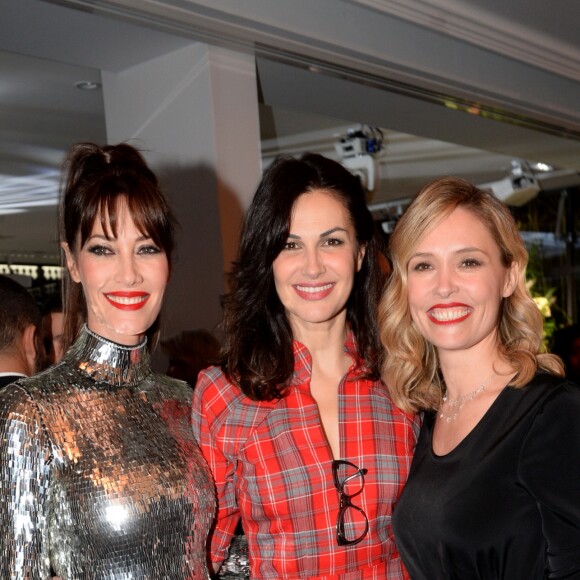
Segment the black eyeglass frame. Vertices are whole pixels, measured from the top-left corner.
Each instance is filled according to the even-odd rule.
[[[344,460],[332,460],[332,471],[334,484],[339,494],[339,498],[340,504],[336,527],[338,545],[342,546],[355,545],[362,541],[369,531],[369,520],[364,510],[360,507],[353,504],[351,500],[363,491],[365,483],[364,477],[369,471],[365,468],[360,468],[351,462]],[[365,528],[361,535],[352,540],[347,539],[345,533],[345,515],[348,508],[356,510],[364,517],[365,523]],[[362,484],[360,490],[353,494],[349,494],[345,492],[345,485],[351,480],[358,476],[362,477]],[[356,472],[340,481],[338,471],[341,465],[353,467]]]

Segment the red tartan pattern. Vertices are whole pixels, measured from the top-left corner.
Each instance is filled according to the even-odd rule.
[[[353,546],[337,546],[336,525],[339,502],[331,471],[332,454],[320,422],[317,405],[310,393],[311,356],[305,346],[294,342],[295,370],[287,396],[280,400],[269,402],[250,401],[216,366],[202,372],[194,391],[192,423],[195,435],[215,477],[219,508],[216,525],[211,538],[211,559],[218,563],[224,559],[239,517],[247,535],[252,579],[289,579],[308,578],[322,580],[400,579],[407,577],[395,546],[391,524],[392,511],[407,478],[418,431],[418,419],[393,407],[384,384],[364,378],[364,368],[357,356],[353,338],[349,336],[344,349],[353,359],[353,364],[339,387],[339,409],[341,457],[367,470],[364,491],[352,501],[363,508],[369,518],[370,531],[363,541]]]

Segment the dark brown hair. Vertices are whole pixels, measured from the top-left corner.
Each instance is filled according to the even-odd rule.
[[[139,151],[128,144],[109,145],[101,146],[91,143],[79,143],[72,147],[64,165],[65,181],[59,216],[60,240],[67,243],[72,254],[82,248],[90,236],[96,219],[100,220],[104,232],[113,236],[117,234],[119,208],[125,203],[138,230],[153,240],[166,254],[170,265],[174,248],[174,233],[175,221],[165,197],[160,189],[157,178]],[[65,350],[72,344],[87,316],[86,303],[81,284],[73,281],[65,267],[63,277],[63,295],[64,317],[63,346]],[[159,317],[147,332],[149,348],[154,349],[159,335]]]
[[[0,274],[0,350],[11,349],[16,345],[17,340],[23,333],[28,326],[33,325],[38,329],[40,322],[40,312],[38,307],[32,296],[23,286],[13,279]]]
[[[223,297],[225,342],[222,367],[231,380],[235,381],[247,396],[255,400],[270,400],[282,397],[294,370],[293,336],[284,308],[276,292],[273,273],[273,262],[284,247],[289,233],[292,210],[297,199],[305,193],[319,189],[331,192],[345,207],[354,227],[358,243],[366,248],[361,268],[355,275],[353,288],[347,303],[347,320],[355,338],[359,355],[363,358],[372,378],[379,377],[381,352],[377,326],[377,305],[385,278],[379,265],[379,248],[372,217],[366,203],[364,190],[359,179],[337,162],[317,154],[306,153],[299,160],[284,155],[276,159],[264,174],[245,218],[238,255],[230,275],[231,292]]]

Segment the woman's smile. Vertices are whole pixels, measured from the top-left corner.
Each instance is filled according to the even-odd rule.
[[[168,256],[137,228],[126,205],[122,204],[118,212],[119,225],[115,236],[109,231],[104,231],[100,217],[95,220],[91,234],[82,248],[72,252],[68,246],[64,246],[71,276],[75,282],[82,284],[87,305],[87,322],[89,329],[103,337],[118,343],[128,345],[137,344],[159,314],[169,274]]]
[[[428,315],[435,324],[448,324],[459,323],[467,319],[474,310],[466,304],[456,303],[450,303],[448,304],[438,304],[431,307],[427,312]]]
[[[410,313],[414,323],[421,334],[438,348],[440,357],[444,351],[468,349],[480,344],[496,340],[497,321],[503,298],[510,295],[513,290],[514,276],[509,268],[503,265],[499,246],[478,216],[460,206],[438,223],[420,239],[408,265],[408,292]]]
[[[325,284],[297,284],[293,286],[300,297],[306,300],[320,300],[326,298],[331,292],[335,285],[334,283],[329,283]]]
[[[143,292],[112,292],[104,294],[105,298],[115,307],[121,310],[137,310],[143,307],[146,303],[150,296],[150,294]]]
[[[346,321],[346,305],[352,290],[356,273],[360,268],[365,250],[358,244],[355,231],[347,209],[332,193],[325,190],[314,190],[301,195],[294,203],[288,237],[285,246],[273,262],[273,272],[276,291],[289,319],[295,337],[302,336],[302,331],[314,324],[334,322],[341,316]]]

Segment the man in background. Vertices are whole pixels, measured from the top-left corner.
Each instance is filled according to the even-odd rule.
[[[57,293],[46,300],[41,310],[41,332],[42,342],[46,357],[43,367],[46,367],[59,362],[64,354],[62,340],[64,325],[64,319],[62,301],[60,293]]]
[[[14,280],[4,275],[0,275],[0,388],[12,383],[21,377],[33,375],[37,369],[37,358],[39,354],[37,333],[40,323],[40,311],[33,298],[23,286]]]

